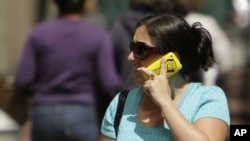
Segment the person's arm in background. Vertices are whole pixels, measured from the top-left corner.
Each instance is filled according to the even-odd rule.
[[[111,96],[112,96],[120,89],[121,83],[120,79],[115,68],[114,60],[113,56],[112,43],[109,34],[105,33],[103,33],[102,37],[99,44],[100,47],[98,48],[96,60],[97,66],[98,66],[96,72],[97,70],[98,81],[99,79],[102,88],[107,91],[110,92]]]
[[[30,119],[28,120],[24,123],[24,124],[22,128],[21,139],[21,141],[32,141],[31,138],[31,133],[32,123]]]
[[[32,35],[30,36],[29,36],[24,47],[24,50],[22,55],[21,56],[19,64],[17,69],[16,72],[14,80],[14,87],[16,91],[21,92],[29,93],[32,87],[32,85],[35,79],[36,73],[36,65],[35,43]]]

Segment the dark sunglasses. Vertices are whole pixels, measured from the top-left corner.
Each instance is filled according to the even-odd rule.
[[[150,56],[150,55],[155,54],[165,54],[166,52],[161,49],[163,48],[158,47],[154,47],[150,46],[145,43],[141,42],[137,42],[131,41],[130,44],[130,52],[134,51],[133,52],[135,58],[140,60],[144,60]]]

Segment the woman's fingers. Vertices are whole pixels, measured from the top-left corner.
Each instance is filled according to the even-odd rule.
[[[150,77],[152,79],[157,75],[152,71],[144,67],[140,67],[139,69],[138,67],[138,70],[144,73]]]

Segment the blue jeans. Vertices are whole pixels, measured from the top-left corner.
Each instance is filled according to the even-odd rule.
[[[56,104],[54,105],[38,105],[33,107],[31,115],[32,124],[32,141],[97,141],[99,136],[98,124],[96,116],[96,112],[94,107],[81,104]]]

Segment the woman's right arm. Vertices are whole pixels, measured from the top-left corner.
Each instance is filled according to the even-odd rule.
[[[102,134],[101,135],[99,139],[99,141],[115,141],[115,139],[110,138]]]

